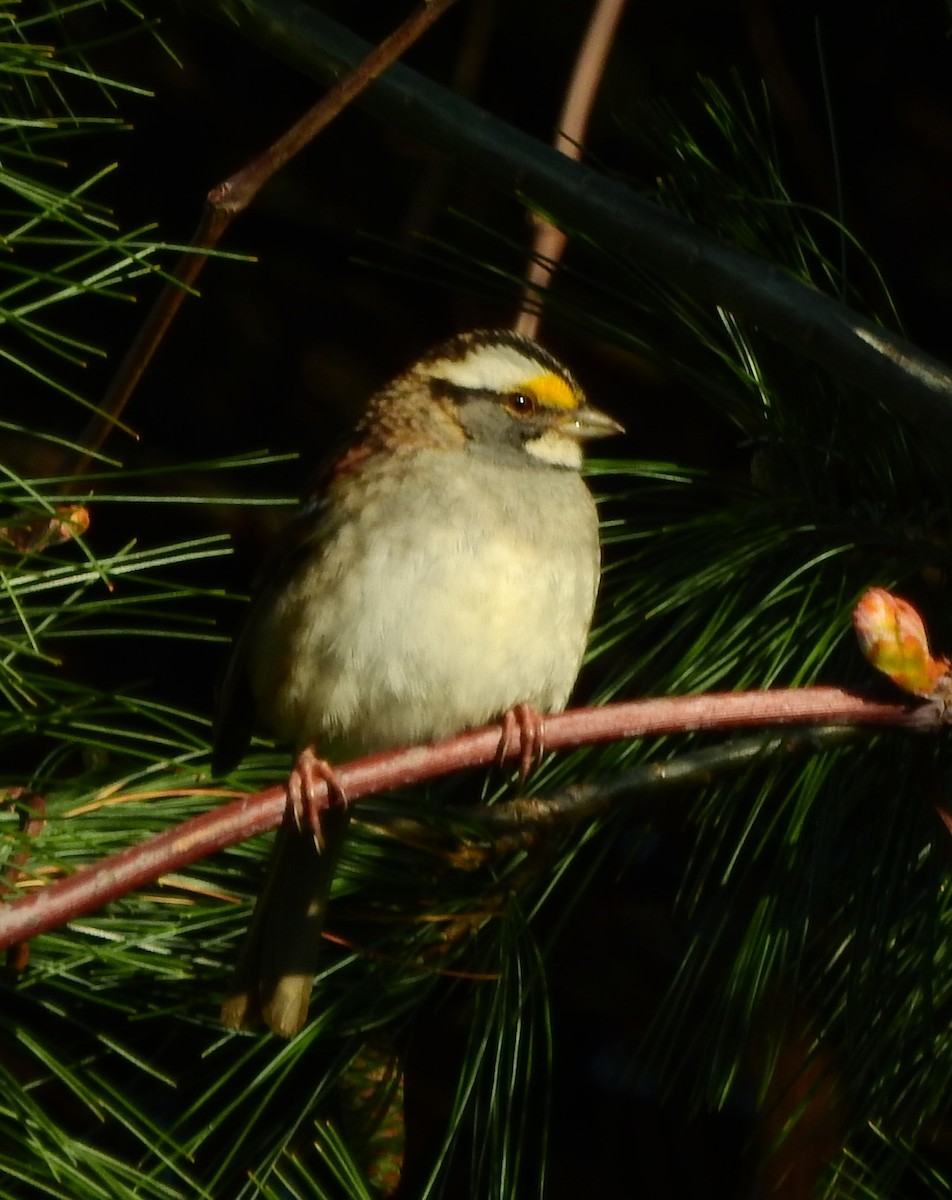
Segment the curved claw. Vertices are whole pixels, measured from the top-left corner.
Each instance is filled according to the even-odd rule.
[[[335,809],[346,809],[350,803],[339,777],[330,763],[317,755],[314,747],[308,746],[301,750],[296,758],[287,782],[288,803],[298,830],[311,829],[319,853],[323,849],[322,813]]]
[[[538,762],[544,754],[545,744],[544,717],[540,712],[527,703],[521,703],[506,712],[503,717],[503,727],[496,759],[500,765],[510,756],[514,749],[518,747],[519,771],[520,782],[524,782],[534,764]]]

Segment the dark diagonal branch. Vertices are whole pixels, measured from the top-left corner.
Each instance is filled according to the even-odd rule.
[[[691,696],[631,702],[573,711],[546,718],[545,748],[555,751],[611,741],[694,731],[801,725],[875,726],[920,731],[939,729],[947,719],[939,704],[887,704],[870,701],[832,687]],[[278,826],[286,805],[286,789],[281,785],[219,807],[0,908],[0,948],[44,932],[240,840],[256,835]],[[495,725],[438,743],[368,757],[336,768],[337,777],[351,801],[496,761],[500,747],[500,726]],[[522,748],[515,744],[505,754],[510,761],[518,758]]]
[[[773,266],[692,225],[689,221],[635,194],[624,184],[566,157],[398,63],[361,95],[360,104],[381,121],[425,143],[497,186],[525,196],[559,223],[574,229],[592,228],[622,256],[656,272],[691,295],[723,307],[887,404],[891,409],[948,436],[952,433],[952,371],[888,330]],[[296,0],[199,0],[205,11],[234,23],[250,39],[321,81],[339,78],[366,54],[367,44],[311,6]]]

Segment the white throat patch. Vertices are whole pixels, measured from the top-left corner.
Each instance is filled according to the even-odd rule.
[[[525,442],[525,449],[527,453],[549,465],[577,469],[581,469],[583,461],[583,450],[578,440],[555,429],[550,429],[539,437]]]

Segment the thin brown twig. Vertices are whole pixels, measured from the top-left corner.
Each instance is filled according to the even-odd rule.
[[[612,42],[625,4],[625,0],[596,0],[588,28],[577,58],[560,117],[554,142],[555,149],[572,159],[579,160],[587,127]],[[538,296],[549,284],[567,243],[567,237],[563,231],[541,217],[534,219],[535,234],[519,313],[514,326],[515,331],[536,338],[541,317],[538,307]]]
[[[573,784],[545,796],[519,796],[476,812],[471,807],[462,811],[462,817],[479,821],[480,834],[485,830],[493,856],[530,848],[550,832],[563,834],[616,808],[619,802],[631,801],[641,806],[661,791],[668,797],[672,788],[691,789],[746,769],[756,762],[775,761],[779,754],[788,759],[796,754],[813,753],[854,742],[861,734],[857,727],[835,726],[801,728],[795,731],[759,733],[684,752],[670,759],[639,763],[603,780]]]
[[[397,814],[376,816],[373,824],[402,842],[439,853],[457,869],[471,872],[498,858],[520,851],[531,850],[552,836],[570,835],[577,827],[611,811],[636,809],[638,813],[652,811],[653,798],[661,794],[667,802],[675,788],[687,792],[745,769],[758,762],[767,763],[805,753],[815,753],[856,742],[863,734],[859,727],[834,725],[757,733],[682,752],[669,759],[640,762],[606,778],[577,783],[544,795],[520,794],[490,806],[482,804],[454,807],[452,825],[437,829],[421,819]]]
[[[799,725],[842,725],[890,727],[912,731],[936,730],[950,720],[939,703],[893,704],[874,702],[833,687],[676,697],[629,702],[567,712],[546,718],[545,745],[550,752],[603,742],[692,731]],[[124,850],[0,909],[0,948],[55,927],[240,840],[268,831],[280,824],[287,802],[287,790],[282,784],[238,799]],[[375,755],[334,768],[341,785],[351,801],[499,760],[501,726],[497,724],[438,743]],[[522,749],[515,744],[503,748],[509,762],[518,758]]]
[[[457,0],[426,0],[352,70],[330,87],[323,97],[257,158],[211,189],[206,198],[203,213],[187,250],[180,256],[160,294],[111,381],[101,405],[78,440],[83,449],[64,473],[81,477],[117,423],[130,398],[164,338],[186,295],[192,290],[208,258],[236,216],[245,210],[275,173],[308,144],[388,67],[394,63]]]

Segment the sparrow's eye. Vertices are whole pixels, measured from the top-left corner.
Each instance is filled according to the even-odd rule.
[[[524,392],[515,392],[506,397],[506,405],[511,412],[520,415],[528,415],[535,411],[537,406],[535,398]]]

